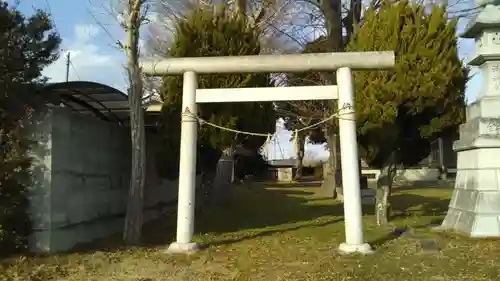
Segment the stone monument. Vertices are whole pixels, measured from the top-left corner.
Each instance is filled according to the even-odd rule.
[[[478,0],[477,5],[481,7],[481,12],[468,23],[462,38],[475,38],[476,53],[469,59],[468,65],[476,66],[482,71],[483,77],[482,90],[476,101],[468,106],[466,114],[466,123],[460,126],[460,139],[454,143],[454,149],[457,153],[457,171],[455,187],[447,215],[441,226],[444,229],[452,229],[472,237],[500,237],[500,0]]]

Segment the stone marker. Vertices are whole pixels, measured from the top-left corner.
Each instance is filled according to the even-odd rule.
[[[420,246],[423,252],[430,253],[436,253],[440,251],[438,244],[433,240],[427,239],[423,239],[425,240],[420,240]]]

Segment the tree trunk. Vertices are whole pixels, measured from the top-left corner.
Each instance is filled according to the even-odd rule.
[[[355,27],[359,25],[361,19],[362,1],[363,0],[351,0],[350,3],[350,8],[348,12],[347,11],[347,15],[344,19],[344,25],[346,30],[345,39],[344,45],[346,46],[349,42],[352,37],[353,33],[354,33]]]
[[[236,14],[237,12],[240,16],[245,17],[247,12],[247,1],[245,0],[236,0],[235,3]]]
[[[295,146],[296,156],[296,169],[295,180],[299,180],[302,176],[303,166],[304,151],[305,141],[305,137],[303,133],[298,133],[297,136],[298,139],[295,142],[296,148]]]
[[[387,164],[382,167],[381,172],[377,181],[377,186],[375,210],[376,218],[377,225],[385,225],[388,223],[390,215],[390,205],[389,198],[390,196],[396,169],[394,161],[394,154],[393,152]]]
[[[337,167],[337,139],[335,135],[329,128],[329,124],[325,124],[323,131],[325,138],[327,141],[327,146],[329,153],[327,164],[327,170],[323,180],[322,188],[324,192],[323,193],[329,197],[337,198],[337,189],[336,191],[337,183],[337,173],[336,175]]]
[[[328,36],[328,43],[332,51],[343,51],[344,47],[342,27],[342,13],[341,9],[342,5],[342,0],[320,0],[320,6],[324,16],[325,16],[325,23]]]
[[[321,9],[325,19],[325,27],[327,31],[327,39],[329,50],[336,52],[344,51],[344,43],[342,29],[342,12],[341,10],[342,0],[322,0],[319,1]],[[337,138],[331,128],[332,124],[325,124],[323,130],[325,138],[327,142],[328,149],[330,154],[328,160],[328,169],[326,177],[324,178],[323,187],[329,196],[333,196],[333,198],[337,198],[337,162]],[[322,77],[329,85],[336,85],[336,76],[333,74],[323,74]],[[325,118],[329,116],[331,113],[336,111],[336,103],[329,101],[329,105],[326,114]]]
[[[146,153],[144,118],[144,114],[141,103],[142,97],[142,79],[138,61],[139,52],[138,48],[140,17],[139,19],[140,4],[136,3],[128,8],[129,13],[126,25],[126,39],[124,48],[125,50],[127,69],[130,86],[128,92],[128,96],[130,108],[131,152],[131,172],[129,192],[123,236],[125,243],[130,244],[136,244],[140,242],[142,229],[143,217],[143,191],[145,183],[146,167]]]
[[[376,203],[376,219],[377,225],[385,225],[388,223],[389,219],[390,212],[389,207],[389,202],[388,200],[389,196],[390,188],[388,184],[384,184],[380,185],[377,182]]]
[[[334,186],[334,191],[333,196],[334,200],[337,196],[337,189],[335,189],[339,186],[338,182],[339,180],[337,177],[337,171],[339,168],[337,164],[338,164],[337,144],[337,136],[331,133],[330,133],[328,137],[328,139],[327,143],[330,156],[329,157],[328,161],[331,169],[330,170],[330,174],[331,180]]]
[[[232,179],[234,163],[234,159],[235,147],[231,146],[223,150],[221,155],[218,161],[216,169],[216,175],[214,180],[213,193],[213,203],[219,205],[227,203],[230,196]]]

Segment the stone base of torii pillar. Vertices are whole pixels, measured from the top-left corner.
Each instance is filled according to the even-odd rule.
[[[474,38],[476,42],[476,54],[469,60],[469,65],[476,66],[482,71],[483,77],[482,91],[475,102],[469,105],[467,109],[467,122],[460,127],[460,139],[454,143],[454,149],[457,153],[457,171],[455,187],[447,215],[440,228],[445,229],[452,229],[472,237],[500,237],[500,8],[498,0],[484,0],[477,5],[483,6],[483,10],[469,23],[463,36],[465,38]]]

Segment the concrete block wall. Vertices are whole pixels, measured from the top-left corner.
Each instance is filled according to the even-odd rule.
[[[32,189],[31,208],[35,231],[30,242],[30,249],[35,252],[57,252],[70,250],[76,245],[122,231],[128,193],[131,165],[129,129],[114,123],[107,122],[91,117],[78,115],[64,108],[54,108],[41,118],[33,133],[38,144],[31,149],[35,160],[33,167],[35,183]],[[177,193],[177,182],[158,179],[154,164],[154,148],[155,140],[153,135],[148,135],[147,148],[148,161],[145,194],[145,212],[144,217],[145,221],[157,218],[165,210],[164,205],[175,205]],[[164,206],[161,209],[154,206]]]
[[[440,173],[438,169],[432,168],[423,167],[421,168],[417,168],[399,169],[396,171],[396,175],[394,179],[397,182],[408,182],[431,181],[435,181],[439,179]],[[362,172],[363,175],[374,175],[373,177],[369,177],[367,181],[377,181],[380,174],[380,170],[376,169],[363,169]]]
[[[50,231],[46,231],[51,229],[51,218],[50,214],[51,200],[50,188],[51,184],[51,165],[52,159],[51,154],[52,146],[51,133],[52,119],[50,114],[38,116],[36,125],[32,129],[30,136],[34,143],[31,148],[30,155],[32,158],[32,177],[33,183],[29,191],[29,196],[30,204],[28,212],[30,213],[32,221],[33,233],[29,241],[29,247],[31,251],[42,252],[48,251],[50,244]]]

